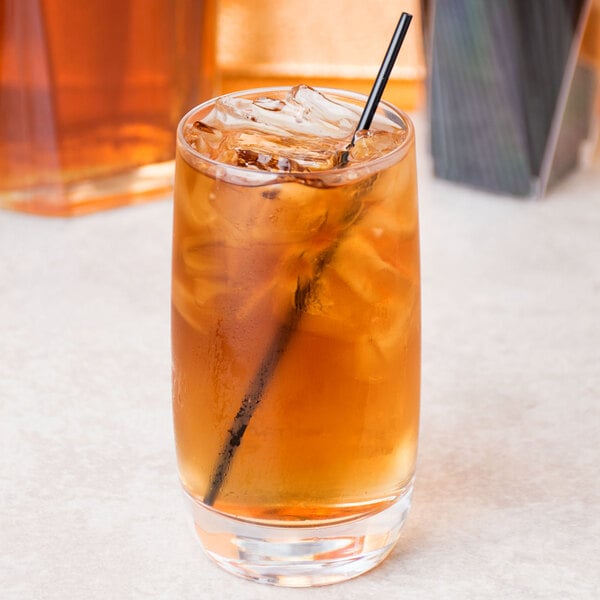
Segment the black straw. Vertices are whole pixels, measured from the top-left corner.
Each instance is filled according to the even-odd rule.
[[[398,54],[403,43],[413,17],[410,13],[403,12],[399,20],[372,88],[350,143],[340,155],[338,162],[338,166],[345,166],[349,159],[349,150],[355,145],[357,132],[369,129],[382,96],[396,61]]]
[[[388,81],[397,58],[401,45],[402,45],[413,16],[403,11],[385,56],[373,86],[353,137],[353,142],[357,132],[363,130],[369,129],[376,110]]]
[[[311,279],[303,283],[299,281],[294,296],[294,304],[286,318],[279,328],[251,380],[219,454],[204,501],[208,505],[213,505],[227,477],[231,463],[249,423],[262,398],[265,389],[269,383],[305,310],[308,299],[312,296],[323,271],[332,259],[343,236],[343,234],[328,247],[320,253],[315,262],[315,270]],[[354,144],[356,132],[369,128],[412,18],[411,14],[403,13],[400,19],[372,89],[349,148]],[[346,149],[345,153],[347,162],[349,153]]]

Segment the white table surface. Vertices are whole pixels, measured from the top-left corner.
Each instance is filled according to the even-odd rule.
[[[70,219],[50,219],[0,211],[0,598],[5,599],[306,599],[452,599],[523,598],[592,599],[600,595],[600,170],[577,173],[542,202],[522,201],[477,192],[431,179],[426,159],[421,161],[420,174],[423,284],[423,391],[420,455],[413,507],[398,547],[382,566],[351,582],[309,591],[262,586],[227,575],[205,558],[187,523],[176,474],[170,404],[169,295],[171,204],[167,200]]]

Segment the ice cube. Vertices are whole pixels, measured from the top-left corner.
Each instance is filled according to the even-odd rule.
[[[274,155],[263,151],[259,152],[254,150],[239,148],[233,148],[237,155],[237,166],[241,166],[249,168],[255,167],[259,170],[270,171],[295,172],[299,172],[303,170],[299,163],[292,159],[286,157]]]
[[[229,240],[236,240],[249,246],[256,242],[268,244],[298,241],[308,239],[316,233],[327,217],[327,206],[324,198],[315,198],[310,188],[296,184],[285,186],[285,194],[280,193],[280,186],[276,185],[250,191],[240,186],[232,185],[227,182],[217,181],[212,192],[209,196],[209,205],[218,216],[221,224],[229,226],[227,234]]]
[[[199,152],[217,161],[249,169],[279,173],[329,170],[339,166],[339,157],[349,144],[360,116],[362,106],[334,100],[305,85],[300,85],[291,89],[286,95],[247,97],[225,96],[218,100],[210,113],[201,121],[197,121],[187,126],[185,133],[187,141]],[[349,158],[355,162],[388,152],[402,140],[403,129],[387,126],[382,118],[375,118],[372,130],[360,136]]]
[[[395,326],[408,305],[412,305],[415,289],[409,277],[380,256],[375,245],[361,234],[356,233],[341,241],[332,259],[315,285],[312,301],[307,306],[306,313],[300,323],[301,328],[321,335],[343,339],[354,339],[358,333],[375,338],[384,338]]]
[[[402,300],[402,310],[395,311],[395,319],[391,321],[388,329],[380,332],[375,336],[367,335],[357,337],[354,346],[354,375],[359,380],[372,382],[381,380],[390,373],[390,368],[398,358],[399,348],[406,348],[411,331],[418,327],[417,296],[417,289],[413,287]],[[395,364],[398,369],[399,363]]]
[[[311,135],[318,135],[327,131],[332,138],[344,139],[352,135],[360,116],[361,110],[358,106],[349,104],[342,104],[332,100],[307,85],[300,85],[291,89],[286,102],[296,106],[301,115],[298,124],[308,124]]]
[[[328,98],[319,92],[305,85],[300,85],[291,89],[285,100],[263,97],[255,99],[226,96],[218,100],[213,111],[204,119],[205,123],[221,131],[242,130],[273,134],[290,138],[294,142],[294,135],[307,135],[313,138],[326,137],[338,140],[347,138],[351,135],[360,115],[359,107],[339,103]]]
[[[400,129],[396,131],[374,130],[363,130],[358,132],[355,138],[355,143],[349,152],[350,156],[350,160],[355,161],[367,160],[374,156],[382,156],[390,152],[403,143],[407,135],[406,130]]]
[[[201,154],[210,156],[218,148],[222,141],[223,137],[222,132],[201,121],[197,120],[195,122],[187,124],[184,130],[184,135],[187,142],[196,150]]]

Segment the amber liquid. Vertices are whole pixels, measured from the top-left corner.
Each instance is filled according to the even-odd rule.
[[[210,67],[212,59],[212,1],[194,0],[2,0],[0,9],[0,205],[22,210],[52,214],[68,214],[128,201],[137,193],[160,191],[170,184],[171,177],[158,171],[145,183],[140,181],[140,166],[161,164],[174,158],[174,129],[181,114],[211,94]]]
[[[372,177],[325,189],[292,182],[252,187],[216,181],[194,169],[181,154],[177,156],[174,213],[172,326],[175,430],[180,473],[186,491],[200,502],[205,498],[222,447],[248,385],[294,304],[299,282],[314,281],[324,249],[336,247],[319,278],[240,443],[213,507],[227,513],[264,522],[330,522],[363,514],[391,503],[411,480],[414,471],[419,413],[420,341],[419,253],[414,152],[412,147],[400,162]]]

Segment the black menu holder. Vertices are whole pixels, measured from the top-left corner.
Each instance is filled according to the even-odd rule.
[[[431,148],[435,174],[442,178],[495,192],[520,196],[544,196],[546,189],[577,168],[581,148],[589,133],[598,78],[597,71],[580,59],[580,46],[592,0],[503,0],[497,3],[478,0],[439,0],[431,3],[429,18],[429,106],[431,129]]]

